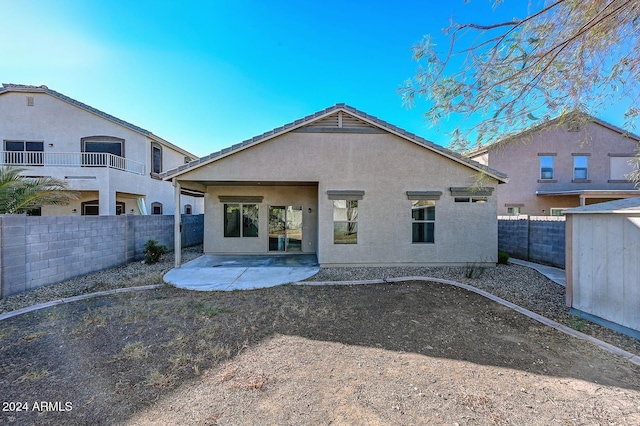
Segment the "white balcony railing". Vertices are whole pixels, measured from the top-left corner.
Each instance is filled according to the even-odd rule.
[[[122,157],[107,153],[73,152],[48,152],[0,151],[0,164],[5,165],[28,166],[74,167],[105,167],[124,171],[141,175],[144,175],[145,171],[144,164]]]

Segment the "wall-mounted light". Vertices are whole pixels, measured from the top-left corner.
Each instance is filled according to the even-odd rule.
[[[312,208],[309,207],[308,209],[308,213],[311,214],[312,212]]]
[[[72,213],[77,213],[77,209],[75,207],[73,210],[72,208]]]
[[[49,147],[53,147],[55,145],[53,143],[49,143],[48,145]]]
[[[134,209],[131,209],[130,212],[132,215],[134,213]]]

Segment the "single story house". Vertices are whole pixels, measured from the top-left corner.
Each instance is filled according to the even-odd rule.
[[[336,105],[164,173],[162,178],[173,181],[177,198],[184,189],[205,192],[204,253],[210,254],[314,253],[321,266],[413,265],[494,265],[497,260],[497,208],[495,192],[497,185],[508,181],[505,175],[347,105]],[[479,174],[485,175],[479,186]],[[176,232],[180,232],[180,224],[176,223]]]
[[[597,204],[566,210],[566,270],[567,276],[566,301],[573,313],[605,326],[640,339],[640,196]]]

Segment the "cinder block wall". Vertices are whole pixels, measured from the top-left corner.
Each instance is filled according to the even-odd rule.
[[[498,250],[506,252],[512,257],[525,260],[528,258],[528,218],[521,216],[506,216],[498,218]]]
[[[498,249],[507,253],[512,257],[533,262],[550,265],[561,268],[565,268],[565,218],[561,216],[498,216]]]
[[[46,285],[52,284],[78,276],[105,269],[143,258],[144,244],[151,239],[156,240],[173,250],[174,236],[173,232],[174,222],[173,216],[150,215],[146,216],[83,216],[29,217],[22,215],[0,215],[0,296],[3,297]],[[182,246],[187,247],[202,243],[204,222],[204,215],[183,215],[181,219],[183,223]]]

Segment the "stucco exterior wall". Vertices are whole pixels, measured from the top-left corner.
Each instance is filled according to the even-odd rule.
[[[171,183],[151,178],[151,139],[145,135],[120,125],[45,93],[10,92],[0,95],[0,142],[11,140],[42,141],[45,153],[78,153],[82,151],[81,138],[93,136],[109,136],[124,139],[123,153],[125,158],[144,164],[143,174],[138,174],[105,167],[45,166],[28,167],[24,175],[41,176],[52,176],[66,181],[71,190],[96,192],[103,200],[110,196],[112,204],[127,198],[127,213],[139,214],[136,198],[141,197],[145,199],[147,211],[151,211],[151,203],[158,202],[163,203],[163,214],[173,214],[174,197]],[[185,154],[162,144],[162,165],[165,170],[182,165],[185,161]],[[43,215],[71,215],[74,208],[80,214],[81,201],[77,201],[67,206],[61,207],[50,206],[43,208]],[[183,205],[188,203],[194,206],[194,213],[202,213],[203,203],[198,201],[193,197],[183,197]],[[27,106],[26,97],[33,97],[34,102],[33,106]],[[0,149],[4,151],[4,142]],[[111,213],[115,214],[115,205]],[[84,202],[88,198],[83,195]]]
[[[206,221],[207,231],[204,238],[204,253],[235,253],[256,254],[268,252],[268,236],[269,206],[302,206],[303,223],[302,236],[302,253],[317,253],[317,186],[261,186],[210,186],[205,197]],[[258,237],[240,238],[230,237],[224,238],[224,202],[220,202],[219,196],[264,196],[263,202],[259,204],[258,223]]]
[[[596,190],[630,190],[635,188],[631,182],[610,182],[611,154],[632,154],[637,146],[637,142],[597,123],[590,123],[579,132],[568,132],[564,126],[546,129],[508,144],[494,148],[474,159],[509,175],[509,183],[498,187],[498,214],[507,214],[507,206],[520,205],[520,214],[535,215],[550,215],[550,208],[566,208],[579,206],[579,198],[575,196],[565,196],[543,197],[535,195],[537,191]],[[573,181],[574,154],[588,155],[588,181]],[[547,182],[540,181],[540,154],[554,154],[554,179]]]
[[[576,309],[635,330],[640,332],[640,214],[569,214],[567,220],[567,225],[570,248],[570,277],[568,273],[568,301],[570,306]]]
[[[466,187],[476,182],[476,171],[392,134],[328,133],[304,133],[290,132],[276,138],[235,153],[181,175],[179,179],[187,181],[216,181],[251,182],[256,186],[267,187],[275,182],[306,182],[317,183],[317,237],[316,251],[321,265],[445,264],[495,263],[497,259],[497,221],[496,198],[493,194],[486,203],[455,203],[449,187]],[[331,190],[364,190],[363,200],[358,201],[358,244],[333,244],[333,202],[326,193]],[[412,244],[411,203],[407,196],[406,191],[442,191],[442,196],[436,202],[435,244]],[[216,213],[215,197],[220,189],[209,186],[205,210],[205,252],[216,251],[220,239],[222,220]],[[310,193],[297,194],[298,188],[288,188],[289,194],[282,193],[282,198],[309,200]],[[253,243],[248,242],[245,246],[233,248],[241,252],[253,249]],[[265,202],[271,195],[271,189],[264,189]],[[491,179],[485,186],[497,187],[497,182]],[[266,250],[268,245],[260,243],[259,249]]]

